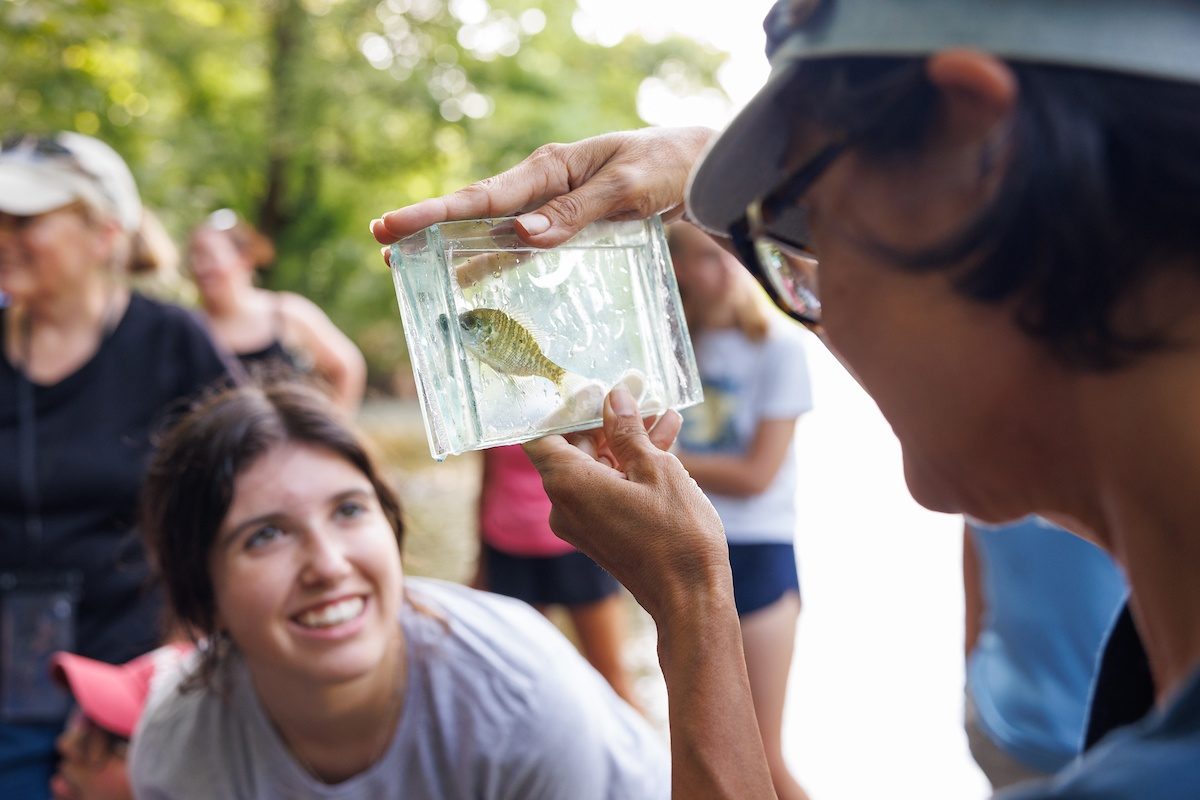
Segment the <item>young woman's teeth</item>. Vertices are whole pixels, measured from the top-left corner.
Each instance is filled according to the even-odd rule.
[[[313,628],[331,627],[348,621],[358,616],[362,611],[364,604],[363,598],[355,597],[327,605],[323,607],[305,612],[297,617],[297,621],[303,626]]]

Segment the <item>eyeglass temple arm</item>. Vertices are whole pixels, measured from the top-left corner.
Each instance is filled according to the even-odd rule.
[[[793,204],[812,187],[815,182],[844,151],[848,145],[848,141],[842,140],[829,145],[814,157],[799,170],[762,198],[759,205],[760,213],[764,222],[771,220],[780,210]]]

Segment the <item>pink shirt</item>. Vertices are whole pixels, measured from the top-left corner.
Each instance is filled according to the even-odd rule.
[[[574,548],[553,534],[549,525],[551,503],[544,490],[541,478],[520,445],[510,445],[484,450],[484,482],[481,490],[480,525],[482,539],[492,547],[510,555],[533,557],[553,557],[573,552]]]

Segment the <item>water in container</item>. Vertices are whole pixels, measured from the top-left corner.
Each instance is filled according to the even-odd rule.
[[[647,414],[692,405],[703,397],[660,219],[593,223],[564,245],[548,250],[529,247],[517,238],[511,217],[439,223],[391,245],[389,258],[432,456],[440,460],[451,454],[594,427],[600,424],[603,398],[616,383],[625,384]]]

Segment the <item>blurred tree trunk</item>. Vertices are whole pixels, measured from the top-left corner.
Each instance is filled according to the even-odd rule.
[[[270,19],[269,29],[272,43],[269,73],[267,164],[265,172],[265,190],[259,205],[257,227],[274,241],[295,217],[295,209],[288,207],[287,200],[291,195],[290,178],[296,174],[295,162],[299,155],[296,132],[300,129],[296,122],[304,107],[297,78],[301,73],[299,62],[305,51],[304,43],[307,14],[297,0],[272,0],[268,4]]]

